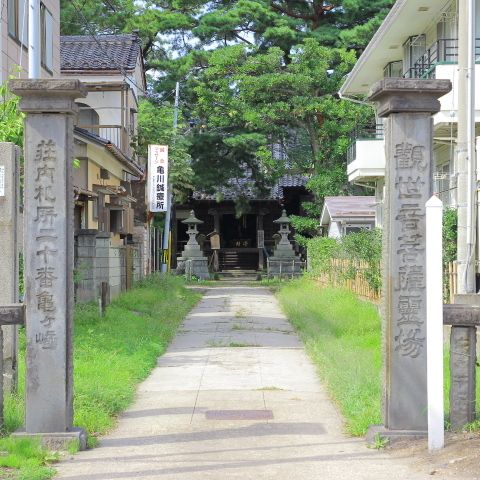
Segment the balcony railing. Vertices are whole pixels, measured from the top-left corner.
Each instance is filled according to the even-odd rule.
[[[120,149],[123,153],[130,157],[131,156],[130,137],[127,128],[119,125],[78,125],[77,127],[85,130],[101,138],[110,142]]]
[[[369,128],[365,128],[355,129],[350,136],[350,142],[349,147],[347,153],[347,164],[351,164],[356,158],[356,150],[357,142],[363,140],[384,140],[384,129],[382,125],[376,125],[375,127]]]
[[[439,63],[458,63],[458,39],[439,39],[430,46],[425,52],[403,75],[406,78],[433,78],[435,74],[435,70],[434,67]],[[476,57],[480,56],[480,39],[475,39],[475,55]]]

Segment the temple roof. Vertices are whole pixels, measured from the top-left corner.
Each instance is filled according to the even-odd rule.
[[[195,200],[208,200],[210,201],[219,199],[232,201],[240,197],[244,197],[250,200],[282,200],[284,197],[284,188],[305,187],[306,183],[308,182],[309,178],[305,176],[296,174],[289,174],[281,177],[269,191],[264,195],[260,195],[255,187],[254,181],[250,178],[231,179],[226,187],[220,187],[217,193],[208,193],[199,191],[195,191],[191,197]]]

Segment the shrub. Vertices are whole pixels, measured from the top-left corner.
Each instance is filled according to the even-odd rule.
[[[329,273],[339,274],[339,272],[333,272],[332,259],[347,260],[351,260],[349,267],[343,274],[344,278],[354,278],[357,273],[357,267],[356,262],[365,262],[368,267],[361,272],[371,288],[378,291],[381,287],[381,272],[380,265],[382,246],[382,237],[381,230],[377,229],[371,231],[367,230],[350,234],[338,239],[323,237],[316,237],[306,241],[308,253],[310,271],[315,275]]]

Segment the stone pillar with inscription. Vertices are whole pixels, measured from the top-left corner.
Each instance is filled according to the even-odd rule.
[[[421,436],[427,434],[427,388],[425,251],[427,247],[425,236],[425,204],[432,194],[433,164],[433,121],[431,116],[440,110],[439,98],[450,91],[451,85],[449,80],[426,80],[387,78],[374,85],[370,95],[370,100],[377,103],[377,112],[380,117],[387,117],[386,134],[386,189],[383,248],[383,306],[384,388],[383,426],[371,427],[367,438],[371,439],[377,434],[390,439]]]
[[[20,166],[20,149],[12,143],[0,143],[0,271],[0,277],[4,282],[0,291],[0,306],[18,303],[19,297],[19,255],[18,224],[20,216],[20,180],[19,176]],[[3,380],[3,388],[5,392],[15,390],[17,381],[17,373],[18,327],[14,325],[0,327],[0,345],[2,345],[1,338],[3,334],[3,355],[0,359],[1,370],[0,386]]]
[[[38,80],[14,80],[10,82],[11,90],[20,97],[20,110],[26,114],[24,155],[25,159],[25,270],[26,286],[25,290],[27,346],[26,359],[26,408],[25,431],[19,435],[39,435],[48,446],[52,447],[77,438],[82,448],[85,444],[85,433],[72,427],[73,409],[72,401],[73,363],[72,353],[73,321],[73,250],[74,246],[72,165],[73,161],[73,125],[77,110],[75,99],[86,96],[86,90],[79,80],[44,79]]]

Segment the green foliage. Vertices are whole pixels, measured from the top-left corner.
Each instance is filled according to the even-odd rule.
[[[341,248],[339,243],[335,238],[321,237],[314,237],[314,238],[307,240],[306,246],[307,246],[309,266],[310,270],[313,274],[318,273],[326,273],[330,271],[331,267],[331,259],[340,257]]]
[[[319,221],[318,217],[314,218],[291,215],[290,218],[292,222],[292,225],[295,230],[295,232],[303,236],[305,235],[312,236],[318,234],[319,226]]]
[[[77,304],[75,311],[74,367],[74,424],[86,428],[89,436],[89,445],[94,446],[98,436],[105,433],[114,426],[118,414],[129,406],[134,398],[136,385],[147,376],[156,364],[156,359],[163,353],[185,315],[198,300],[199,294],[185,288],[184,283],[180,278],[167,275],[160,276],[154,275],[136,285],[134,289],[124,293],[114,300],[102,318],[96,304]],[[22,334],[19,380],[20,390],[18,395],[6,397],[6,427],[9,433],[18,428],[23,422],[24,394],[24,366],[25,338]],[[29,453],[12,468],[25,468],[30,465]],[[50,477],[35,476],[32,472],[30,476],[20,478],[41,479]],[[14,441],[6,437],[6,443]],[[32,453],[33,457],[37,459],[37,454]]]
[[[444,264],[455,261],[457,258],[457,222],[458,220],[457,209],[448,208],[444,210],[443,217],[443,260]]]
[[[381,357],[381,336],[380,319],[376,307],[369,303],[358,300],[354,294],[348,291],[336,289],[320,289],[314,281],[305,277],[285,284],[279,290],[278,297],[286,314],[299,333],[306,346],[307,351],[316,365],[322,379],[346,420],[347,431],[353,435],[362,436],[370,425],[379,423],[381,412],[381,387],[380,383]]]
[[[138,119],[138,124],[137,153],[142,156],[146,157],[149,144],[169,145],[169,180],[172,185],[174,195],[179,201],[184,200],[188,191],[192,186],[193,171],[191,167],[191,158],[188,151],[190,144],[188,140],[182,132],[186,129],[184,123],[179,123],[176,130],[173,128],[174,108],[170,103],[156,104],[151,101],[145,99],[140,101]],[[182,121],[181,115],[179,120]]]
[[[360,51],[364,48],[394,0],[343,0],[331,4],[324,2],[270,0],[208,1],[190,0],[165,1],[161,0],[113,0],[105,1],[89,0],[75,1],[61,0],[62,30],[64,34],[129,32],[138,28],[149,74],[150,88],[163,99],[171,101],[176,80],[182,82],[182,113],[191,123],[189,150],[195,175],[193,186],[215,193],[232,178],[242,178],[249,169],[256,188],[260,194],[284,172],[285,164],[274,160],[269,147],[273,143],[283,144],[293,170],[312,176],[311,188],[320,206],[324,196],[346,190],[345,155],[353,127],[367,124],[372,118],[372,109],[338,99],[336,94],[344,77],[351,69]]]
[[[15,96],[9,91],[7,82],[0,85],[0,142],[10,142],[19,146],[23,146],[23,137],[24,123],[23,125],[24,114],[18,111],[19,97]]]
[[[58,460],[58,456],[41,447],[40,440],[30,439],[8,438],[0,438],[0,478],[14,478],[17,480],[43,480],[52,478],[55,472],[49,465],[53,462]],[[3,473],[7,474],[8,470],[15,473],[15,477],[7,476],[3,477]]]
[[[357,272],[356,262],[365,262],[369,266],[365,269],[362,269],[362,275],[368,283],[371,288],[378,291],[381,287],[381,275],[380,264],[382,249],[382,232],[378,229],[373,230],[366,230],[349,234],[338,239],[334,239],[326,237],[316,237],[306,241],[309,261],[309,267],[312,275],[325,274],[340,275],[332,265],[331,259],[351,260],[351,267],[346,274],[347,278],[354,278]]]
[[[329,288],[325,289],[319,287],[313,279],[304,278],[281,284],[278,291],[278,296],[284,310],[291,322],[299,332],[307,349],[330,393],[346,420],[347,430],[354,435],[363,435],[370,425],[379,423],[381,411],[381,327],[378,309],[368,302],[361,301],[352,293],[345,290]],[[444,364],[444,389],[445,411],[449,412],[450,374],[449,367],[450,355],[448,343],[445,347]],[[480,430],[480,422],[477,421],[465,427],[466,431]],[[480,385],[477,381],[476,394],[480,399]],[[375,442],[377,447],[381,446],[381,442]]]

